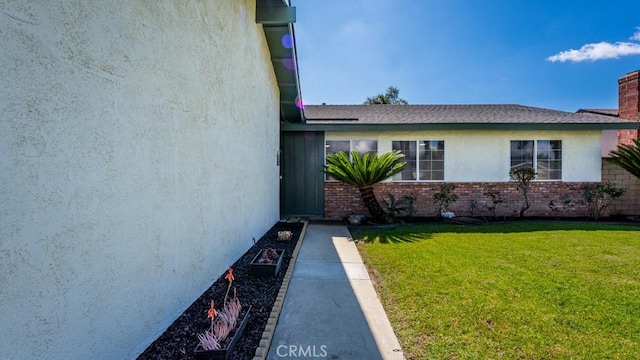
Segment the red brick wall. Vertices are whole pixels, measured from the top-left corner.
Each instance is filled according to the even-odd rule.
[[[640,76],[640,71],[634,71],[622,77],[618,80],[619,86],[619,117],[625,119],[638,121],[638,114],[640,111],[640,84],[639,80]]]
[[[509,216],[517,216],[524,203],[524,198],[514,183],[505,183],[456,183],[455,193],[459,196],[458,201],[447,210],[454,212],[458,216],[490,216],[490,211],[481,205],[491,206],[492,202],[490,197],[484,194],[490,191],[501,193],[504,202],[497,205],[496,215],[500,217]],[[529,195],[531,207],[525,212],[525,216],[586,216],[585,212],[582,207],[577,206],[572,210],[559,215],[549,208],[550,200],[556,200],[566,193],[576,200],[580,200],[581,188],[585,183],[538,182],[532,184]],[[376,197],[382,205],[384,199],[388,198],[388,192],[398,199],[405,195],[413,196],[416,200],[414,204],[415,211],[414,216],[436,216],[436,209],[433,200],[433,193],[440,191],[440,183],[379,183],[375,187]],[[368,214],[360,198],[359,191],[355,188],[341,183],[331,182],[325,182],[325,218],[340,218],[353,214]],[[472,211],[472,203],[477,205]]]
[[[491,212],[485,207],[492,205],[490,197],[484,194],[490,191],[500,191],[505,202],[497,205],[496,215],[500,217],[509,216],[517,216],[524,201],[521,193],[511,181],[506,183],[454,183],[457,187],[454,193],[459,196],[458,201],[448,209],[458,216],[489,216]],[[582,187],[591,183],[533,182],[529,195],[531,207],[525,212],[525,216],[587,216],[584,207],[579,205],[572,209],[562,213],[553,212],[548,206],[551,200],[560,205],[557,200],[564,194],[569,194],[570,198],[577,201],[581,199]],[[627,193],[622,197],[614,201],[608,210],[610,215],[640,215],[640,180],[618,166],[603,159],[602,170],[602,182],[610,182],[627,189]],[[415,216],[436,216],[433,194],[439,191],[441,183],[403,183],[391,182],[375,185],[375,194],[382,205],[384,199],[388,199],[389,192],[398,200],[404,195],[415,197]],[[338,219],[353,214],[369,214],[361,201],[359,192],[356,188],[337,182],[325,182],[325,217]],[[476,206],[472,212],[472,204],[475,202]]]
[[[638,137],[638,131],[636,130],[618,130],[618,144],[633,144],[633,140],[637,139]]]
[[[618,80],[619,85],[618,108],[620,118],[637,121],[639,120],[638,116],[640,112],[640,71],[634,71],[622,77]],[[618,144],[631,144],[633,140],[638,138],[638,130],[618,130]]]

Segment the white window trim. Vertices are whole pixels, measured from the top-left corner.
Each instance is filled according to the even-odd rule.
[[[561,145],[560,150],[562,156],[564,153],[564,142],[560,139],[533,138],[535,139],[528,138],[530,139],[510,139],[509,144],[510,153],[509,156],[509,163],[511,163],[511,141],[533,141],[533,168],[537,175],[538,172],[538,161],[537,157],[538,153],[538,141],[560,141]],[[561,166],[560,169],[561,176],[557,179],[539,179],[536,174],[536,178],[532,181],[537,182],[559,182],[563,181],[564,172],[563,165],[564,167],[563,155],[560,159]],[[509,165],[509,171],[511,171],[511,165]]]
[[[420,142],[427,142],[434,141],[446,143],[445,139],[404,139],[400,140],[398,139],[394,139],[390,141],[391,145],[391,149],[393,149],[393,142],[398,141],[403,141],[410,142],[412,141],[416,143],[416,178],[420,177],[419,176],[420,168],[420,161],[419,157],[420,151]],[[389,180],[392,182],[405,183],[440,183],[445,182],[446,176],[446,157],[444,161],[443,176],[443,180],[422,180],[418,179],[414,180],[395,180],[392,176]],[[445,158],[446,156],[446,149],[445,151]]]

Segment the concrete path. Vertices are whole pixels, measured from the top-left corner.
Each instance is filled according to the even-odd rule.
[[[267,359],[343,359],[366,360],[384,359],[397,360],[404,359],[398,342],[374,289],[365,267],[345,225],[324,224],[319,222],[309,224],[296,262],[268,354]]]

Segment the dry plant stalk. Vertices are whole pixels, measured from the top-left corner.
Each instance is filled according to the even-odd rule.
[[[230,267],[225,278],[229,281],[223,304],[223,309],[218,312],[212,299],[210,308],[207,312],[207,317],[211,319],[211,325],[208,331],[197,335],[201,345],[204,350],[218,350],[232,331],[236,328],[242,307],[238,298],[235,287],[233,297],[227,302],[229,293],[234,279],[232,267]]]

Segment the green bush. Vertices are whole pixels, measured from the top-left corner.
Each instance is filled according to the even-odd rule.
[[[626,189],[618,187],[616,185],[609,183],[599,183],[601,184],[588,185],[584,187],[581,195],[583,199],[579,202],[586,207],[588,215],[597,221],[601,217],[604,215],[606,210],[612,201],[622,196],[626,193]]]
[[[387,212],[394,218],[401,216],[412,216],[414,212],[414,207],[415,197],[408,195],[403,195],[399,200],[392,193],[387,193],[387,199],[383,199]]]
[[[537,175],[533,168],[526,166],[511,169],[509,174],[511,179],[516,183],[517,187],[521,190],[524,197],[525,205],[520,209],[519,216],[523,217],[526,210],[530,209],[530,205],[528,195],[529,190],[531,181],[535,179],[536,175]]]
[[[458,195],[452,192],[457,188],[454,184],[445,183],[441,185],[439,192],[434,193],[433,198],[434,202],[436,206],[437,216],[440,217],[443,210],[444,212],[447,208],[458,200]]]

